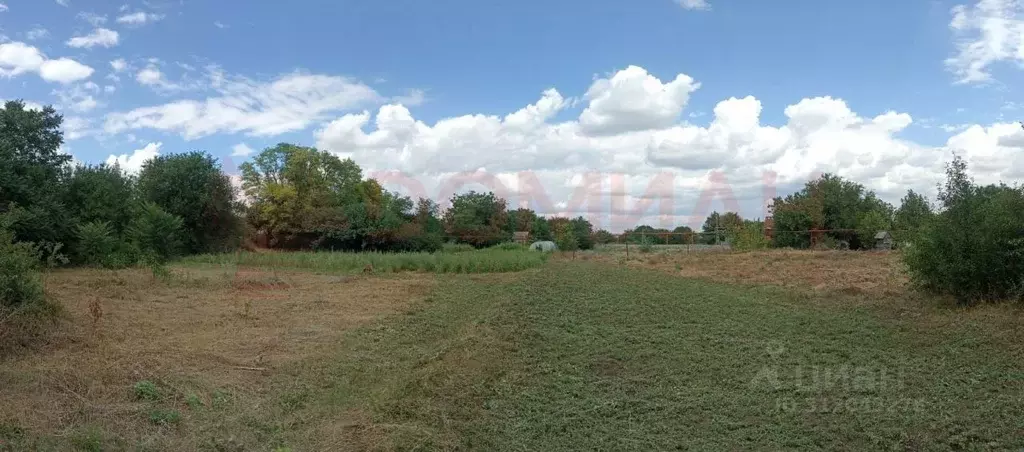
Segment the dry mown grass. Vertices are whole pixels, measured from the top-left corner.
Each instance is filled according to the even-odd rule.
[[[657,269],[687,277],[730,283],[765,284],[797,289],[808,289],[818,292],[831,292],[877,296],[888,296],[905,294],[908,290],[908,280],[897,253],[833,251],[768,250],[752,252],[689,252],[669,251],[644,254],[632,252],[628,261],[624,260],[624,253],[595,253],[592,259]]]
[[[63,304],[66,315],[57,331],[43,347],[0,360],[0,451],[7,444],[62,449],[72,446],[87,449],[98,443],[117,449],[139,447],[160,450],[183,450],[207,447],[218,449],[263,449],[270,445],[259,443],[273,437],[274,425],[258,425],[265,411],[285,409],[273,391],[290,390],[289,376],[330,354],[344,331],[389,313],[399,312],[428,293],[435,280],[431,275],[404,275],[400,278],[326,275],[192,269],[175,271],[171,278],[156,278],[146,270],[76,270],[53,273],[48,279],[48,292]],[[131,388],[139,381],[153,381],[161,393],[158,400],[140,400]],[[159,409],[180,412],[181,420],[174,425],[155,425],[150,413]],[[257,433],[216,431],[237,424]],[[216,406],[231,403],[231,409],[218,412]]]

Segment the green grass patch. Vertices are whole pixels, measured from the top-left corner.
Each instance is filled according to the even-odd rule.
[[[369,424],[360,427],[379,449],[532,450],[777,450],[782,449],[899,450],[953,450],[1020,449],[1024,444],[1024,406],[1019,400],[1024,364],[999,339],[972,326],[951,322],[944,328],[923,328],[915,318],[894,318],[873,309],[823,302],[777,289],[742,287],[688,280],[654,272],[591,264],[560,262],[502,284],[486,284],[461,276],[446,281],[420,310],[356,332],[345,342],[330,384],[298,416],[323,416],[355,410],[369,413]]]
[[[540,266],[547,260],[548,254],[521,250],[487,249],[462,252],[442,253],[360,253],[338,252],[247,252],[191,256],[183,259],[182,263],[191,263],[250,266],[260,267],[308,269],[317,271],[350,273],[367,271],[384,272],[416,271],[442,273],[482,273],[519,271]]]

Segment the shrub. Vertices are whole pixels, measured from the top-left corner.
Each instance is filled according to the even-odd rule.
[[[171,425],[178,424],[181,420],[181,416],[179,412],[175,410],[156,409],[149,411],[149,418],[150,422],[156,425]]]
[[[118,245],[118,240],[114,237],[114,232],[109,222],[103,221],[95,221],[79,225],[76,232],[77,244],[75,254],[77,262],[84,265],[101,265],[106,258],[112,254]]]
[[[143,203],[138,217],[134,219],[128,230],[128,235],[141,253],[147,262],[153,264],[160,264],[177,255],[181,248],[182,244],[180,235],[183,223],[181,218],[163,211],[160,207],[153,203]]]
[[[14,242],[14,233],[0,224],[0,353],[11,347],[24,344],[37,335],[58,316],[59,306],[49,301],[45,295],[43,281],[39,271],[41,251],[30,243]]]
[[[1003,185],[976,186],[966,175],[966,163],[958,156],[947,167],[947,180],[938,195],[942,210],[924,224],[919,233],[913,237],[903,255],[912,281],[922,289],[934,293],[951,295],[964,304],[977,301],[1020,300],[1024,294],[1024,196],[1022,188]]]
[[[161,399],[161,394],[156,384],[148,380],[143,380],[133,384],[133,392],[136,398],[140,400],[154,401]]]
[[[574,251],[579,249],[579,242],[572,228],[565,228],[555,233],[555,242],[560,251]]]
[[[654,251],[654,247],[652,241],[652,240],[645,239],[639,244],[638,248],[641,253],[650,253]]]
[[[729,238],[732,249],[742,251],[757,250],[771,247],[771,241],[765,236],[762,222],[746,222],[741,226],[737,227],[730,231]]]
[[[35,304],[45,303],[45,298],[41,276],[38,271],[40,263],[36,249],[32,244],[23,242],[15,243],[13,232],[5,228],[0,228],[0,306],[7,308],[15,308]]]

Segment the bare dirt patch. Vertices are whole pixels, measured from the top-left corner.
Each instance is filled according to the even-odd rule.
[[[434,275],[410,274],[391,276],[340,276],[246,270],[200,269],[175,270],[170,278],[155,277],[147,270],[75,270],[52,273],[47,280],[47,292],[63,304],[66,315],[56,332],[43,347],[0,360],[0,425],[50,439],[55,449],[94,439],[105,445],[195,448],[205,439],[180,427],[153,427],[162,418],[149,412],[157,408],[181,412],[184,425],[194,418],[218,417],[209,408],[230,398],[248,407],[237,412],[268,409],[259,405],[271,383],[329,354],[346,331],[380,317],[402,311],[431,291]],[[158,402],[138,400],[131,387],[139,381],[153,381],[162,393]]]

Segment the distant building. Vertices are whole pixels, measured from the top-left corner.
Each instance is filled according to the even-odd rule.
[[[517,231],[519,232],[514,232],[513,237],[513,241],[516,243],[525,244],[529,242],[529,237],[530,233],[527,231]]]
[[[894,240],[891,234],[887,231],[879,231],[875,236],[875,250],[892,250],[893,248]]]

